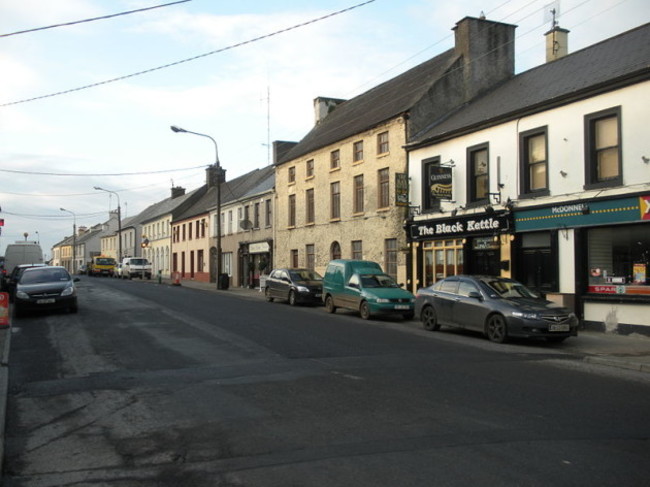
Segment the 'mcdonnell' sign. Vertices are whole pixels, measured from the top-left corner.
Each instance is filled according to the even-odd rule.
[[[414,222],[409,225],[409,235],[412,240],[428,240],[436,238],[440,238],[462,236],[468,236],[500,233],[509,229],[509,221],[507,215],[482,215],[480,216],[470,216],[458,218],[441,220],[430,220],[418,222]]]

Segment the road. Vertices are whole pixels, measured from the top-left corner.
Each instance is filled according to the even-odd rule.
[[[556,486],[605,485],[646,486],[650,477],[650,381],[630,380],[623,371],[614,375],[598,374],[562,351],[562,346],[537,343],[493,344],[478,336],[461,333],[426,333],[413,324],[390,318],[364,321],[352,313],[327,314],[322,308],[300,308],[239,295],[104,278],[83,278],[79,285],[80,313],[27,316],[13,324],[5,452],[4,486],[283,486]]]

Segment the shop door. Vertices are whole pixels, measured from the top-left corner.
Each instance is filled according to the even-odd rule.
[[[478,274],[496,276],[500,276],[500,269],[499,262],[500,260],[499,251],[495,250],[474,250],[471,257],[472,265],[472,274]]]

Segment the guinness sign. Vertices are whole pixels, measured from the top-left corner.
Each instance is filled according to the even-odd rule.
[[[429,167],[428,184],[429,192],[431,200],[437,199],[452,200],[452,167],[445,167],[438,165],[432,165]]]

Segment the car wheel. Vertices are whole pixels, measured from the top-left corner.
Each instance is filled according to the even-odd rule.
[[[410,313],[405,313],[403,314],[403,318],[406,320],[412,320],[414,317],[414,313],[412,312],[408,312]]]
[[[325,301],[325,307],[327,312],[330,313],[334,313],[336,312],[336,308],[334,304],[332,296],[327,296],[326,300]]]
[[[265,298],[267,302],[273,302],[274,298],[271,295],[270,289],[271,288],[267,287],[265,289]]]
[[[438,323],[437,316],[435,309],[431,306],[426,306],[421,313],[421,320],[423,328],[429,331],[436,331],[440,329],[440,324]]]
[[[489,340],[496,343],[503,343],[507,341],[507,325],[504,317],[498,314],[494,314],[489,317],[486,326],[486,334]]]
[[[295,306],[296,304],[296,296],[294,291],[292,289],[289,293],[288,299],[288,303],[292,306]]]
[[[360,306],[360,310],[359,308],[360,314],[362,319],[366,320],[370,319],[371,315],[370,308],[367,302],[363,301]]]

